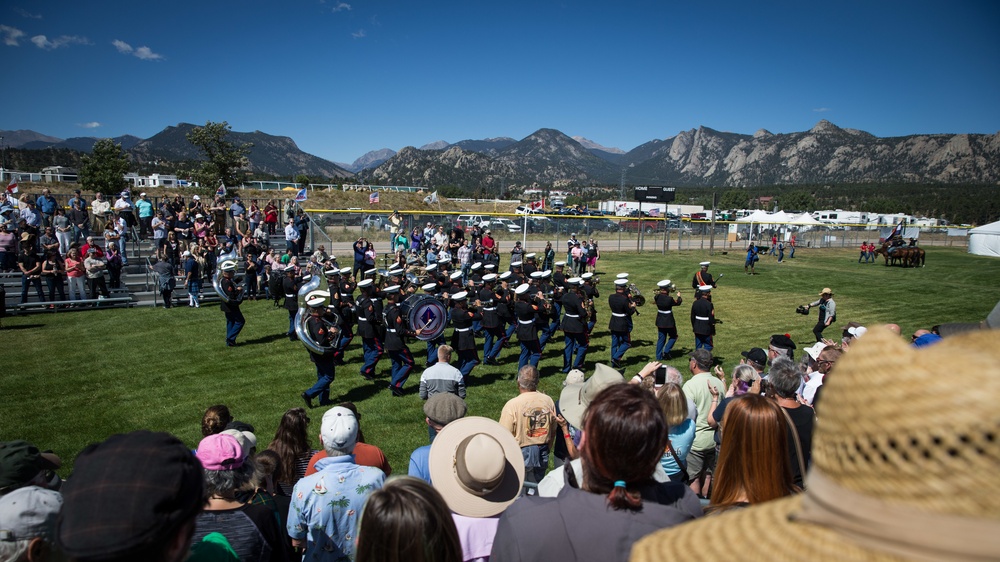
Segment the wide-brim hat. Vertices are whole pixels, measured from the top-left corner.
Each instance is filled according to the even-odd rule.
[[[587,407],[600,391],[611,385],[624,382],[624,378],[622,374],[609,366],[600,363],[595,366],[594,374],[584,382],[566,385],[561,391],[559,399],[559,409],[566,420],[576,428],[582,428],[583,417]]]
[[[473,416],[455,420],[445,426],[435,437],[429,455],[430,476],[436,490],[440,492],[451,510],[459,515],[478,518],[494,516],[502,512],[519,497],[524,481],[524,462],[518,442],[509,431],[492,419]]]
[[[1000,394],[1000,377],[984,377],[974,385],[958,385],[940,374],[959,357],[972,372],[995,372],[1000,356],[1000,332],[986,331],[951,337],[930,348],[914,349],[884,327],[873,328],[837,362],[836,376],[827,379],[812,445],[812,464],[803,494],[704,519],[652,534],[634,545],[631,562],[662,560],[668,552],[696,553],[694,559],[717,560],[732,553],[732,544],[739,544],[739,559],[748,561],[817,560],[857,561],[918,559],[923,560],[994,560],[1000,550],[1000,536],[995,532],[1000,524],[1000,479],[996,479],[996,462],[1000,455],[1000,441],[995,436],[1000,417],[996,404]],[[907,384],[899,384],[899,373],[907,373]]]
[[[831,288],[824,288],[819,292],[819,296],[822,296],[828,294],[831,296],[835,295],[834,294]]]

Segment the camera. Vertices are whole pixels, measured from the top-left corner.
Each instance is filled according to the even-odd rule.
[[[803,305],[801,305],[796,308],[795,312],[799,314],[806,315],[808,315],[809,311],[809,308]]]

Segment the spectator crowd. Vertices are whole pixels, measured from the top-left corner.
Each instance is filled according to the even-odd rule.
[[[60,457],[23,440],[0,443],[0,560],[303,560],[414,561],[528,560],[819,559],[824,560],[995,559],[1000,547],[994,528],[1000,523],[996,400],[1000,394],[996,332],[982,328],[937,339],[904,338],[891,326],[846,326],[840,341],[825,340],[805,349],[796,361],[794,342],[782,333],[743,353],[741,362],[726,374],[708,349],[689,353],[688,374],[652,361],[632,377],[599,363],[590,376],[572,369],[557,397],[538,391],[538,370],[530,364],[518,369],[515,391],[494,420],[468,407],[460,377],[439,368],[420,385],[428,443],[412,452],[406,476],[395,476],[378,444],[365,441],[361,409],[351,402],[329,406],[315,425],[303,407],[284,412],[272,441],[264,447],[251,423],[235,418],[226,405],[209,406],[201,418],[202,439],[193,450],[168,433],[144,431],[115,435],[81,450],[66,481],[59,478]],[[985,374],[975,385],[956,385],[942,374],[957,356],[970,371]]]

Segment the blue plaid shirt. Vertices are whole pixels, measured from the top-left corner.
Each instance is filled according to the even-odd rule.
[[[373,491],[382,487],[385,479],[384,473],[379,468],[355,465],[353,455],[320,459],[315,466],[317,472],[300,480],[294,488],[287,520],[287,530],[290,538],[307,541],[303,562],[352,560],[354,556],[355,542],[362,509],[368,497]]]

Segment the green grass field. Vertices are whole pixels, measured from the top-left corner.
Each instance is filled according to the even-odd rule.
[[[0,337],[3,374],[0,378],[0,440],[23,438],[55,451],[66,461],[62,475],[69,475],[72,460],[83,447],[114,433],[144,428],[172,432],[194,449],[200,438],[200,419],[207,405],[226,403],[236,418],[254,424],[262,448],[270,441],[285,409],[304,405],[298,395],[315,381],[315,371],[302,344],[286,340],[287,313],[266,302],[247,302],[243,308],[248,321],[236,348],[224,347],[224,317],[217,307],[161,309],[147,308],[64,314],[41,314],[4,319]],[[711,272],[724,275],[713,298],[719,319],[715,354],[729,373],[744,349],[764,347],[771,333],[790,333],[799,346],[811,344],[815,312],[806,318],[793,312],[796,305],[814,300],[821,287],[833,287],[838,305],[838,326],[852,320],[867,324],[895,321],[907,333],[942,322],[983,320],[1000,297],[1000,260],[971,256],[958,249],[929,248],[926,268],[905,269],[859,264],[854,250],[799,250],[795,259],[778,265],[772,257],[761,257],[756,277],[743,274],[743,253],[715,254]],[[625,355],[628,376],[633,374],[653,356],[656,336],[652,295],[656,281],[668,277],[678,284],[685,299],[678,313],[680,338],[674,352],[694,349],[687,312],[692,298],[690,279],[708,252],[605,254],[599,265],[600,287],[599,322],[591,342],[588,365],[609,360],[607,299],[615,273],[627,270],[649,301],[635,321],[632,349]],[[358,403],[366,440],[383,448],[396,472],[405,472],[410,451],[427,442],[422,405],[416,391],[425,354],[422,341],[410,344],[419,363],[407,384],[409,395],[394,399],[385,388],[390,364],[386,356],[379,365],[383,378],[372,384],[359,377],[360,340],[355,340],[348,355],[349,367],[339,367],[331,395]],[[519,349],[516,345],[502,354],[503,367],[477,366],[468,393],[469,414],[497,418],[505,401],[517,393],[514,377]],[[541,389],[557,399],[561,384],[561,332],[543,355]],[[311,410],[311,433],[318,434],[322,409]],[[686,359],[676,357],[671,363],[686,372]],[[829,329],[827,335],[837,338],[839,330]]]

